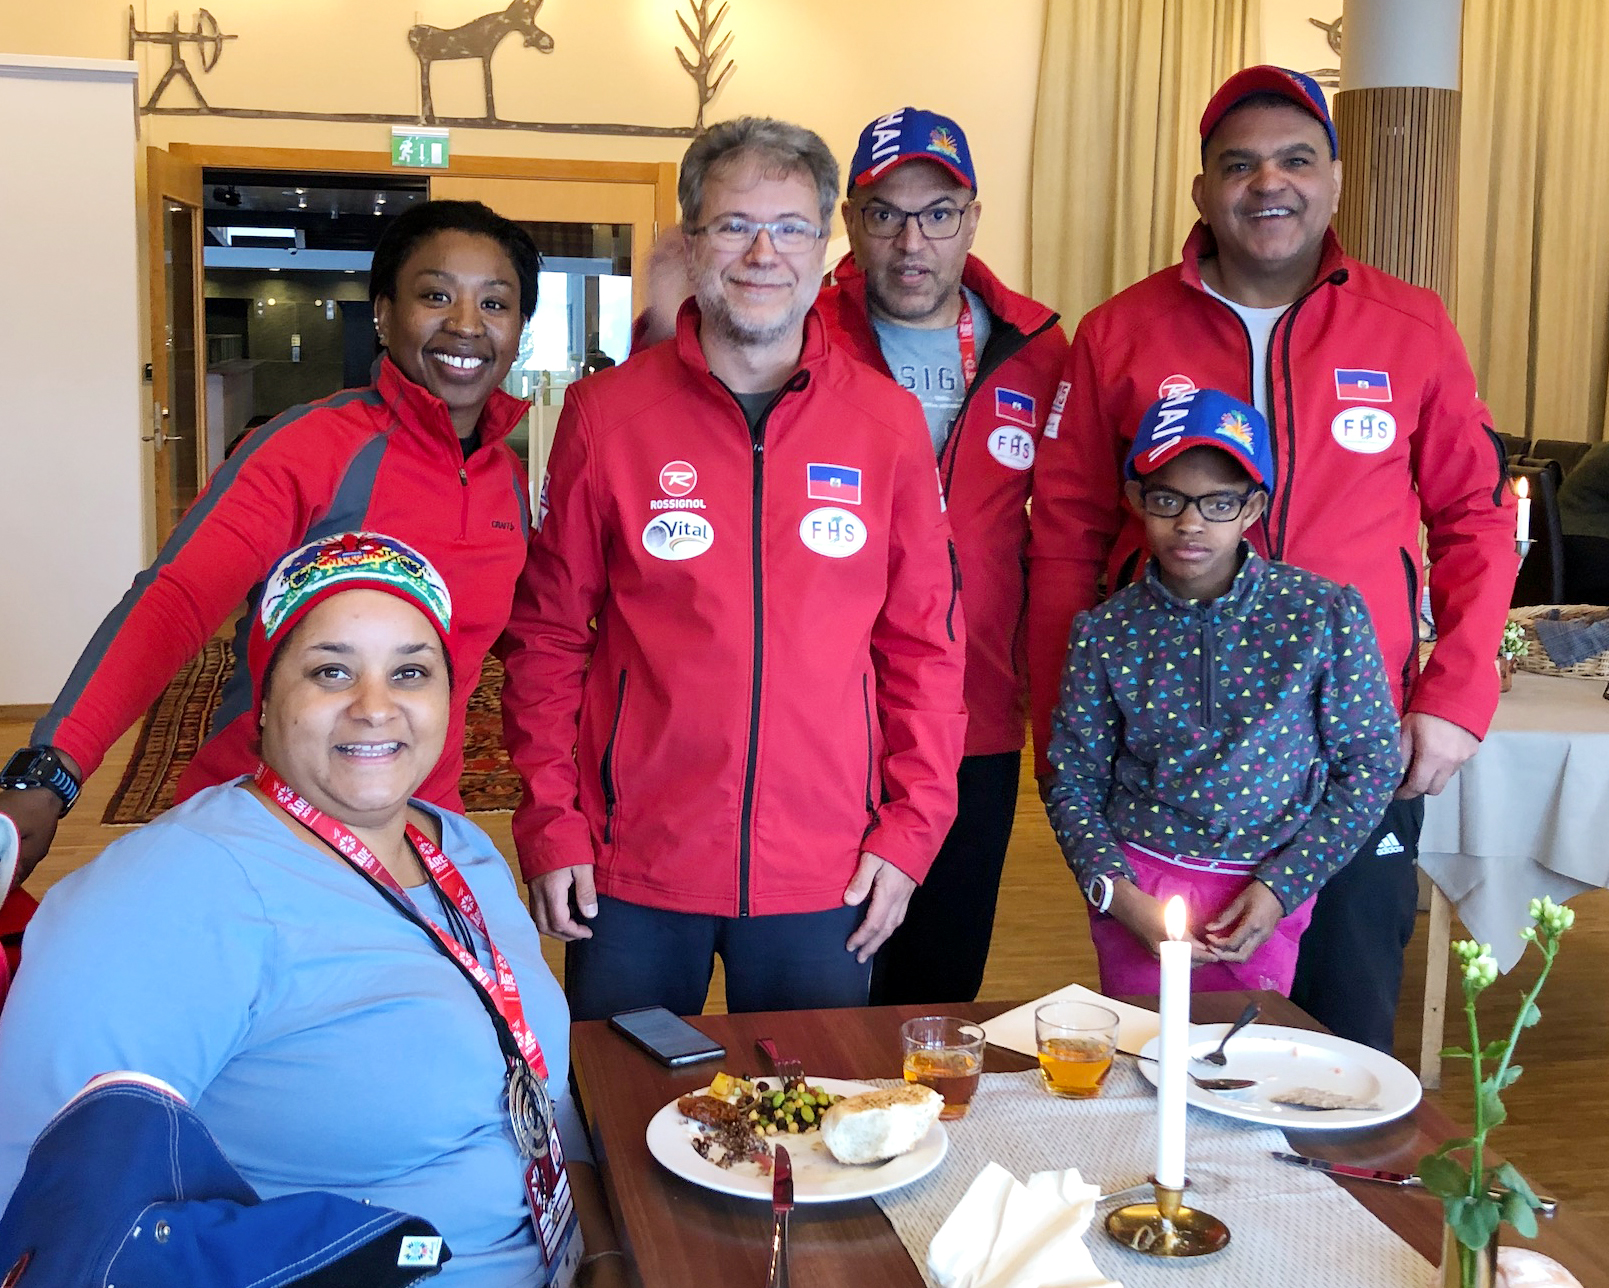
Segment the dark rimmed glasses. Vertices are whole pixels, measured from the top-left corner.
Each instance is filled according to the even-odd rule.
[[[880,201],[871,201],[860,209],[860,220],[864,231],[870,236],[881,239],[895,239],[901,234],[909,221],[915,220],[923,237],[929,240],[949,240],[957,236],[964,222],[963,215],[972,202],[962,206],[946,205],[931,206],[918,211],[908,211]]]
[[[705,236],[713,247],[725,251],[746,251],[753,245],[762,229],[767,233],[774,248],[780,253],[800,253],[811,248],[826,235],[824,230],[802,219],[785,219],[770,221],[756,221],[737,215],[723,215],[702,226],[688,230],[689,234]]]
[[[1222,491],[1199,495],[1188,495],[1169,488],[1141,486],[1142,506],[1146,514],[1154,517],[1168,519],[1180,517],[1190,505],[1194,505],[1205,521],[1217,523],[1232,522],[1240,516],[1251,499],[1256,493],[1256,488],[1243,493]]]

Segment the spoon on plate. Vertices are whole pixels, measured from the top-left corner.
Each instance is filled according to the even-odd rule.
[[[1201,1077],[1187,1071],[1187,1074],[1195,1084],[1203,1090],[1217,1092],[1243,1090],[1256,1085],[1256,1080],[1240,1078],[1221,1078]],[[1141,1054],[1137,1054],[1134,1058],[1154,1064],[1158,1062],[1156,1057]]]

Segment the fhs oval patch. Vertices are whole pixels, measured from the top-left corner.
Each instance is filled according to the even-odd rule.
[[[821,507],[807,513],[801,521],[799,532],[803,544],[815,553],[834,558],[849,557],[862,549],[866,542],[866,528],[859,516],[839,507]]]
[[[1389,411],[1374,407],[1359,406],[1346,408],[1337,414],[1332,421],[1332,435],[1339,445],[1350,451],[1362,454],[1378,454],[1388,449],[1396,438],[1396,421]]]
[[[1016,471],[1026,471],[1032,467],[1035,456],[1035,443],[1032,435],[1024,430],[1010,426],[1000,426],[990,434],[987,443],[989,454],[1000,464]]]
[[[645,527],[641,540],[648,553],[659,559],[670,561],[681,561],[697,557],[710,549],[714,538],[713,527],[707,519],[692,513],[677,511],[656,517]]]

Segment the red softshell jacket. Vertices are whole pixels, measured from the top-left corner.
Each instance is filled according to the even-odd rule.
[[[34,742],[64,748],[87,774],[245,598],[254,606],[266,573],[284,553],[320,536],[365,528],[395,537],[423,553],[440,571],[452,596],[454,684],[450,727],[442,756],[417,794],[426,801],[459,810],[465,715],[480,675],[482,659],[505,625],[529,530],[529,507],[522,465],[504,440],[527,410],[527,404],[496,390],[479,420],[482,446],[465,459],[446,406],[385,359],[380,364],[375,385],[293,408],[252,433],[218,469],[159,553],[97,631],[49,713],[35,727]],[[257,762],[251,688],[244,655],[248,614],[235,639],[236,665],[205,741],[178,784],[177,799],[254,769]]]
[[[960,567],[967,632],[965,699],[968,716],[965,752],[969,756],[1018,751],[1023,745],[1028,717],[1026,548],[1035,456],[1069,346],[1055,312],[1007,288],[976,257],[967,257],[962,282],[982,299],[994,321],[975,376],[938,463]],[[888,373],[867,309],[865,279],[848,256],[835,269],[835,282],[817,300],[831,341],[880,371]]]
[[[917,404],[893,383],[827,345],[819,316],[809,314],[799,368],[773,399],[754,437],[735,398],[709,371],[698,342],[699,312],[684,304],[675,337],[570,388],[506,642],[505,717],[509,750],[526,786],[513,828],[525,877],[594,861],[597,889],[625,901],[676,911],[729,916],[822,911],[839,905],[864,848],[921,880],[953,819],[965,718],[962,702],[964,633],[949,526],[941,510],[931,445]]]
[[[1329,233],[1316,282],[1277,322],[1268,359],[1275,481],[1268,515],[1247,533],[1258,552],[1360,588],[1371,615],[1399,710],[1436,715],[1484,737],[1499,696],[1494,660],[1515,578],[1515,517],[1502,448],[1479,395],[1463,344],[1437,295],[1349,258]],[[1143,526],[1122,499],[1122,468],[1141,414],[1158,398],[1186,388],[1215,388],[1252,402],[1251,345],[1239,317],[1202,287],[1198,261],[1213,251],[1210,232],[1198,224],[1184,248],[1183,261],[1145,279],[1089,313],[1077,329],[1067,361],[1063,411],[1044,432],[1036,481],[1030,547],[1030,650],[1038,770],[1045,773],[1044,749],[1072,618],[1096,602],[1098,579],[1114,590],[1144,570]],[[1427,528],[1431,600],[1439,636],[1429,664],[1420,673],[1417,628],[1421,583],[1420,522]]]

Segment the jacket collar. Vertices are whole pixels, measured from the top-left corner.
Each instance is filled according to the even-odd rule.
[[[995,318],[1027,335],[1032,335],[1057,321],[1059,316],[1054,310],[1005,286],[979,258],[969,254],[963,267],[962,284],[977,295]],[[870,323],[865,277],[851,254],[846,254],[832,271],[832,279],[846,300],[853,303],[855,311],[868,327]]]
[[[455,447],[460,441],[445,403],[406,375],[388,355],[382,355],[375,379],[375,385],[387,406],[395,413],[402,424],[422,432],[432,439],[450,440]],[[492,390],[478,423],[482,446],[488,446],[507,437],[529,409],[529,404],[499,389]]]
[[[1154,556],[1148,559],[1144,584],[1153,597],[1170,610],[1197,613],[1215,617],[1243,617],[1257,595],[1268,563],[1243,537],[1239,547],[1241,564],[1228,590],[1216,599],[1205,602],[1182,599],[1166,588],[1158,578]]]
[[[695,297],[689,297],[682,305],[677,316],[675,340],[676,353],[682,364],[691,370],[714,377],[700,343],[699,334],[702,316]],[[818,371],[825,363],[829,349],[824,326],[817,307],[814,303],[804,319],[803,345],[796,370]]]
[[[1206,289],[1200,274],[1200,260],[1216,254],[1216,240],[1209,227],[1199,219],[1192,229],[1183,247],[1180,269],[1182,280],[1188,285],[1202,291]],[[1314,282],[1314,286],[1347,267],[1345,253],[1333,229],[1326,228],[1319,267]]]

